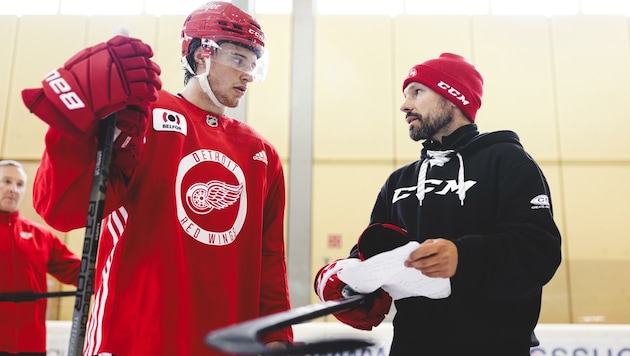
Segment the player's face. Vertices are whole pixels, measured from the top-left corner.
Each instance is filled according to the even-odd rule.
[[[227,107],[233,108],[239,105],[240,100],[245,94],[249,83],[253,81],[252,71],[255,69],[257,58],[253,51],[237,45],[225,42],[213,57],[208,78],[211,87],[218,100]]]
[[[0,166],[0,212],[12,213],[18,210],[26,188],[26,175],[22,170],[14,166],[6,165],[8,166]]]
[[[448,133],[449,125],[453,120],[452,105],[444,98],[431,89],[424,85],[416,82],[411,82],[405,89],[403,93],[405,98],[400,110],[406,113],[405,119],[409,126],[409,133],[411,138],[415,141],[426,139],[439,139],[444,135]]]

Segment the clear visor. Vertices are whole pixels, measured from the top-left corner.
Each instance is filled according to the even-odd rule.
[[[214,41],[202,39],[202,47],[210,53],[215,53],[210,56],[211,61],[217,63],[228,66],[235,69],[252,76],[254,81],[259,82],[263,82],[266,76],[268,67],[268,51],[264,50],[260,58],[257,57],[254,51],[239,45],[227,42],[222,44],[223,46],[217,45]]]

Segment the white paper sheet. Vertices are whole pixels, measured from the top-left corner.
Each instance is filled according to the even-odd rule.
[[[416,296],[423,296],[434,299],[447,298],[451,293],[450,278],[433,278],[423,275],[418,269],[405,267],[404,262],[413,251],[418,248],[420,244],[414,240],[405,245],[390,251],[381,253],[357,264],[343,269],[337,273],[340,279],[356,292],[363,294],[371,293],[381,287],[388,292],[394,300]]]

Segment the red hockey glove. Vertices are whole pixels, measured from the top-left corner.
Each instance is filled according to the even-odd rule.
[[[338,320],[354,328],[362,330],[370,330],[381,323],[391,308],[392,298],[384,290],[380,289],[373,293],[366,300],[365,304],[358,307],[346,310],[333,314]],[[348,259],[341,259],[325,266],[319,270],[315,278],[314,288],[320,300],[324,301],[340,299],[354,293],[347,285],[338,278],[338,272],[346,267],[359,263],[359,259],[350,258]]]
[[[116,123],[119,132],[113,144],[113,153],[112,160],[113,164],[122,168],[134,168],[139,161],[144,145],[144,141],[147,128],[147,116],[144,110],[134,106],[130,106],[125,109],[118,112]]]
[[[43,88],[22,90],[24,104],[35,114],[51,126],[80,141],[84,141],[93,137],[97,128],[99,120],[130,105],[135,106],[145,113],[143,119],[147,120],[149,102],[156,100],[161,85],[159,65],[149,59],[153,56],[152,48],[138,39],[122,36],[116,36],[108,41],[83,50],[75,55],[60,68],[51,72],[43,81]],[[143,121],[139,131],[143,131],[147,123]]]

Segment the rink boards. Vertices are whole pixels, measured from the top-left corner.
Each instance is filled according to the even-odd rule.
[[[541,343],[540,347],[533,348],[530,354],[534,356],[550,355],[555,356],[630,356],[630,325],[590,324],[540,324],[536,329],[536,333]],[[370,332],[353,329],[343,324],[335,322],[320,323],[314,322],[294,326],[295,341],[309,341],[321,339],[351,336],[373,340],[375,345],[370,348],[343,353],[329,354],[331,356],[387,356],[389,352],[389,347],[392,337],[392,328],[391,323],[384,323]],[[66,356],[71,325],[71,321],[47,321],[48,335],[48,356]]]

